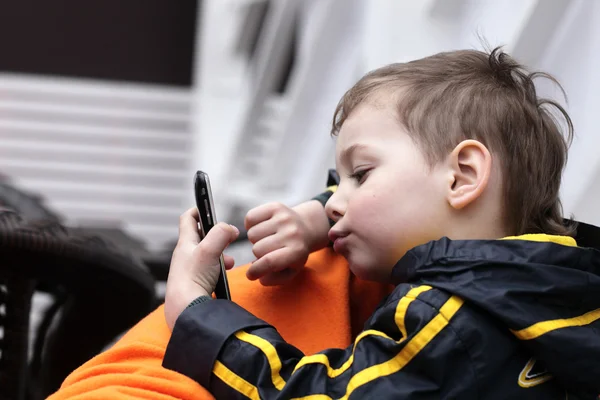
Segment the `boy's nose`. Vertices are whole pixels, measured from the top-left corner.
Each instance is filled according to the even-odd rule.
[[[328,217],[332,220],[336,222],[344,216],[345,210],[345,202],[341,194],[339,188],[328,200],[325,206],[325,210]]]

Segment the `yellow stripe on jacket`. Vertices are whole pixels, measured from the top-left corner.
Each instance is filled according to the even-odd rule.
[[[346,399],[358,388],[376,379],[396,373],[406,366],[415,357],[447,326],[450,320],[463,305],[463,300],[455,296],[450,297],[440,309],[438,313],[419,331],[409,339],[407,334],[404,320],[409,306],[420,294],[432,288],[428,286],[421,286],[412,289],[398,301],[396,308],[395,319],[402,336],[397,343],[405,343],[404,347],[388,361],[368,367],[351,376],[348,381],[345,394],[341,399]],[[341,367],[333,369],[330,364],[328,357],[324,354],[318,354],[302,358],[296,366],[292,374],[297,373],[299,369],[311,364],[323,364],[326,368],[326,375],[332,380],[351,368],[354,358],[354,353],[358,345],[368,336],[377,336],[392,340],[389,336],[382,332],[372,330],[368,330],[361,333],[356,339],[353,346],[351,355]],[[275,387],[281,391],[286,383],[279,374],[282,364],[273,345],[264,339],[246,332],[238,332],[235,337],[258,348],[263,352],[271,369],[271,378]],[[219,364],[220,372],[219,378],[232,388],[248,397],[255,395],[253,385],[229,370],[223,374],[223,364]],[[324,394],[316,394],[303,398],[314,400],[331,398]]]

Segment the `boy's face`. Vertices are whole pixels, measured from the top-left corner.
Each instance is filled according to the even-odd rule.
[[[330,239],[334,240],[334,249],[346,258],[354,274],[363,279],[388,282],[393,265],[412,247],[443,237],[448,219],[449,206],[445,196],[448,183],[448,173],[441,167],[430,167],[421,152],[398,121],[393,109],[364,104],[356,108],[342,126],[336,145],[336,165],[341,180],[337,190],[326,205],[327,215],[337,222],[330,232]]]

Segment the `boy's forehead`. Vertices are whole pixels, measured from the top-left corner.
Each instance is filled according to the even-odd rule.
[[[395,110],[391,107],[378,107],[370,103],[366,103],[356,107],[344,122],[337,136],[337,140],[336,147],[340,150],[344,147],[350,146],[354,143],[361,141],[383,138],[398,131],[402,127],[397,118]]]
[[[352,119],[348,118],[345,122],[336,138],[336,157],[339,161],[343,154],[348,154],[348,149],[362,142],[366,135],[366,130],[360,116],[358,115]]]

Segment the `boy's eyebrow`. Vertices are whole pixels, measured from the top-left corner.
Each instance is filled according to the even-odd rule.
[[[365,145],[356,143],[342,150],[340,157],[340,161],[343,163],[350,159],[352,156],[356,151],[365,149],[368,147]]]

